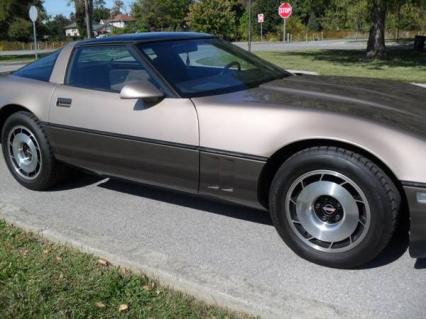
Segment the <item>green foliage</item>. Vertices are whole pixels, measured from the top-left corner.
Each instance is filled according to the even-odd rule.
[[[26,34],[24,26],[20,27],[17,23],[18,19],[22,19],[18,21],[26,21],[30,22],[28,15],[28,11],[31,5],[35,5],[39,10],[39,21],[42,21],[45,16],[45,13],[42,4],[42,0],[0,0],[0,39],[8,39],[11,33],[15,37],[17,36],[23,40],[21,41],[28,41],[29,37],[25,38],[25,33]],[[9,30],[13,24],[13,29],[10,33]]]
[[[247,40],[248,38],[249,19],[249,16],[247,11],[244,11],[244,12],[240,18],[239,21],[239,25],[238,29],[239,37],[241,40]],[[255,24],[257,20],[255,20],[251,22],[254,24]]]
[[[393,0],[394,2],[389,7],[387,20],[389,29],[412,30],[420,30],[424,31],[426,28],[426,1],[422,1],[410,0],[406,1],[400,0]]]
[[[154,1],[150,0],[136,0],[132,8],[132,14],[137,20],[136,24],[139,29],[150,30],[180,30],[186,28],[185,19],[191,3],[191,0],[158,0]]]
[[[8,36],[11,40],[20,41],[28,41],[32,35],[32,24],[30,21],[20,18],[16,18],[9,26],[8,32]]]
[[[235,1],[231,0],[223,0],[219,1],[215,0],[201,0],[200,2],[196,2],[191,5],[187,18],[188,24],[192,30],[196,31],[209,33],[231,40],[236,39],[238,34],[238,26],[239,20],[235,11],[234,12]]]
[[[97,23],[101,20],[105,20],[109,18],[111,16],[110,11],[111,10],[107,8],[104,0],[94,0],[93,3],[93,20],[96,24]]]
[[[263,25],[263,30],[264,34],[272,33],[277,31],[277,28],[282,25],[282,18],[278,14],[278,8],[282,0],[256,0],[253,5],[253,18],[252,16],[253,21],[257,21],[257,14],[263,13],[265,19]]]
[[[65,40],[66,36],[65,35],[65,27],[71,23],[69,19],[62,15],[56,15],[56,16],[47,20],[45,24],[46,34],[50,40],[58,41]]]
[[[326,11],[324,17],[322,21],[322,25],[325,29],[330,30],[343,30],[366,31],[368,27],[369,23],[369,13],[368,0],[360,0],[356,1],[348,0],[334,0]]]

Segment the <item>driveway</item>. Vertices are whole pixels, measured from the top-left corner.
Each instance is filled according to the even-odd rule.
[[[143,186],[77,173],[67,183],[49,192],[34,192],[24,189],[11,178],[1,156],[0,165],[0,215],[24,228],[34,230],[51,239],[65,242],[109,259],[113,262],[139,270],[157,278],[164,284],[189,293],[210,302],[260,315],[265,318],[396,318],[423,318],[426,310],[426,261],[410,259],[407,252],[407,236],[401,233],[378,259],[363,269],[357,270],[336,270],[315,265],[301,259],[288,249],[278,236],[267,213]]]

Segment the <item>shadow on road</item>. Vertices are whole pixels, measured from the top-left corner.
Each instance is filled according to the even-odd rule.
[[[70,173],[68,174],[63,182],[48,191],[61,191],[79,188],[83,187],[97,183],[101,181],[106,178],[96,175],[92,174],[82,171],[78,169],[71,169]]]
[[[113,179],[105,179],[102,177],[91,175],[81,172],[76,172],[69,181],[55,190],[64,190],[82,187],[98,183],[98,187],[104,188],[110,190],[153,200],[159,201],[216,214],[251,222],[272,226],[272,222],[268,213],[258,210],[221,202],[198,196],[153,187],[130,182]],[[371,262],[358,270],[377,268],[391,263],[399,259],[407,251],[409,242],[408,231],[408,225],[403,224],[398,229],[390,243],[380,255]],[[422,269],[426,268],[426,259],[418,259],[415,265],[415,269]]]
[[[212,200],[202,197],[166,190],[129,182],[110,179],[98,185],[98,186],[103,188],[120,192],[137,196],[168,203],[212,213],[256,223],[268,225],[273,225],[269,214],[260,210],[253,209]]]
[[[417,259],[416,263],[415,264],[415,269],[426,269],[426,258],[424,259]]]

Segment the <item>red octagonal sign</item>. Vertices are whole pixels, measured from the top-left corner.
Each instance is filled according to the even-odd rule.
[[[278,11],[279,15],[284,19],[285,19],[289,18],[292,14],[292,6],[288,3],[283,3],[279,6]]]

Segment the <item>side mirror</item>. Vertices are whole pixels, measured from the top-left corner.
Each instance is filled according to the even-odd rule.
[[[157,100],[163,97],[165,95],[161,91],[148,81],[135,81],[127,83],[121,90],[120,95],[120,99],[134,99],[153,100]]]

